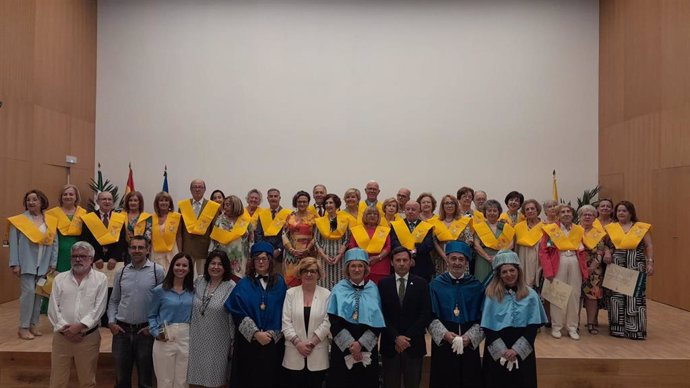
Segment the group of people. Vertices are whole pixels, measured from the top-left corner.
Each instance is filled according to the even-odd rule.
[[[143,195],[135,191],[126,194],[121,211],[115,213],[112,194],[104,191],[97,195],[98,210],[88,212],[81,208],[78,187],[66,184],[59,195],[59,206],[48,210],[48,199],[40,190],[30,190],[24,198],[25,213],[9,218],[10,268],[21,280],[19,338],[29,340],[42,334],[37,328],[42,298],[34,292],[54,275],[48,315],[54,328],[51,387],[66,387],[73,362],[82,386],[95,386],[96,366],[100,341],[99,325],[107,325],[112,333],[117,386],[129,386],[135,364],[140,387],[152,386],[154,376],[160,386],[242,387],[261,386],[379,386],[379,376],[387,387],[419,387],[427,332],[432,340],[430,386],[536,387],[535,337],[540,326],[550,324],[552,337],[560,338],[564,329],[571,338],[579,339],[579,307],[585,305],[589,334],[598,334],[598,309],[608,309],[610,335],[638,339],[646,338],[645,279],[653,273],[653,248],[648,224],[638,222],[633,204],[624,200],[615,205],[607,199],[578,208],[579,225],[574,223],[575,209],[549,200],[542,204],[513,190],[505,197],[506,212],[500,203],[466,186],[441,198],[440,205],[431,193],[422,193],[412,201],[410,189],[401,188],[395,197],[379,201],[379,183],[368,181],[363,200],[359,190],[351,187],[341,198],[320,185],[292,196],[292,209],[282,208],[280,190],[267,190],[268,208],[261,208],[262,193],[252,189],[243,200],[216,189],[207,200],[205,182],[196,179],[190,183],[191,198],[178,202],[178,212],[168,192],[155,195],[152,214],[145,213]],[[617,265],[640,271],[642,281],[633,297],[602,288],[605,265]],[[538,292],[555,278],[573,287],[565,309],[541,301]],[[111,285],[102,271],[115,271]],[[481,341],[485,342],[483,361],[478,354]]]

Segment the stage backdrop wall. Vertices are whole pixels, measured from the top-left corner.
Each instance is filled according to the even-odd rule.
[[[362,189],[368,179],[380,180],[383,198],[390,196],[401,186],[411,187],[414,196],[427,189],[439,197],[467,184],[501,200],[509,190],[518,189],[528,197],[551,198],[551,171],[557,169],[561,196],[570,200],[597,184],[598,34],[598,1],[437,1],[415,2],[373,1],[262,1],[254,2],[101,0],[98,9],[98,68],[96,138],[96,156],[105,175],[123,188],[129,161],[134,168],[136,188],[144,192],[149,212],[154,194],[160,190],[164,165],[168,167],[171,193],[175,200],[187,197],[190,179],[204,177],[208,188],[244,195],[251,188],[280,187],[285,206],[294,192],[321,182],[340,195],[351,185]]]

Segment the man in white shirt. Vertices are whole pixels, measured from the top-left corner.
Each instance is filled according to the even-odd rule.
[[[73,359],[77,371],[80,387],[96,387],[96,371],[101,339],[98,329],[101,317],[106,309],[107,292],[108,288],[106,275],[92,269],[95,251],[92,245],[83,241],[74,244],[71,249],[71,270],[57,275],[54,280],[48,311],[49,318],[54,328],[51,359],[51,367],[50,388],[68,387],[71,367]]]

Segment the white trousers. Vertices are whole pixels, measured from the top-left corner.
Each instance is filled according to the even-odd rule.
[[[558,271],[555,278],[571,286],[572,291],[565,310],[560,308],[552,303],[550,309],[552,324],[552,331],[560,331],[564,325],[570,330],[578,328],[582,279],[582,276],[576,254],[569,256],[561,251]]]
[[[153,362],[155,374],[159,387],[174,388],[188,388],[187,375],[189,348],[189,324],[172,324],[168,325],[172,340],[167,342],[156,340],[153,347]]]

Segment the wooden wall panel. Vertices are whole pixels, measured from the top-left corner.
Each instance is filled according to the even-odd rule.
[[[602,130],[624,120],[624,106],[623,102],[624,88],[624,47],[621,43],[624,39],[624,19],[620,16],[623,11],[624,3],[611,1],[600,1],[600,50],[599,59],[600,63],[599,70],[600,75],[599,102],[599,125]]]
[[[3,142],[1,146],[4,157],[16,159],[29,160],[32,155],[33,131],[33,104],[25,103],[11,97],[4,101],[3,105],[0,109],[0,125]]]
[[[88,193],[87,181],[94,173],[96,65],[96,0],[2,0],[0,4],[0,91],[0,139],[0,177],[4,178],[0,190],[0,236],[4,236],[6,225],[4,218],[22,212],[22,195],[30,189],[37,188],[46,192],[52,204],[57,204],[57,191],[67,182],[66,155],[71,154],[80,156],[76,175],[78,184],[82,192]],[[18,282],[7,270],[9,250],[4,246],[0,251],[0,303],[14,299],[18,296]]]
[[[609,198],[616,202],[624,197],[625,189],[624,175],[621,173],[617,174],[599,175],[599,183],[601,187],[600,198]]]
[[[673,74],[673,77],[662,77],[662,106],[664,110],[675,109],[685,105],[690,98],[690,55],[686,54],[690,52],[690,13],[690,1],[684,0],[662,2],[661,27],[661,74]]]
[[[96,1],[55,0],[41,3],[36,10],[35,28],[36,34],[34,53],[34,79],[37,86],[36,91],[36,100],[39,105],[60,112],[66,112],[75,117],[95,121],[95,95],[96,65],[95,61],[96,51]]]
[[[35,2],[22,0],[2,0],[0,4],[0,53],[4,53],[0,57],[0,100],[7,100],[10,96],[16,101],[30,101],[32,97],[33,74],[31,66],[26,66],[33,61],[33,47],[34,33],[33,22],[35,15]],[[0,126],[0,130],[7,127]]]
[[[660,42],[661,32],[661,2],[644,0],[629,0],[625,2],[623,15],[625,28],[625,41],[623,42],[625,50],[624,83],[624,102],[625,120],[660,110],[661,106],[661,46]]]
[[[68,125],[70,118],[67,114],[47,109],[41,106],[36,106],[34,110],[33,130],[35,139],[50,139],[50,141],[37,141],[33,150],[33,155],[32,159],[53,165],[65,165],[65,156],[69,153],[70,143],[70,135]]]
[[[690,310],[690,300],[687,296],[690,292],[690,282],[685,281],[685,277],[690,273],[690,260],[686,260],[687,252],[687,243],[690,239],[690,231],[687,227],[687,218],[683,219],[678,205],[690,203],[690,167],[683,167],[654,170],[653,186],[658,190],[654,190],[653,201],[655,205],[654,220],[660,220],[664,222],[656,222],[652,231],[654,246],[656,274],[650,283],[652,293],[656,294],[665,295],[669,304]],[[683,281],[655,281],[659,279],[673,278],[675,273],[683,277]],[[670,192],[675,197],[673,201],[668,200]]]
[[[661,116],[661,126],[667,130],[660,132],[660,146],[659,144],[660,159],[659,163],[660,167],[667,167],[690,166],[690,152],[688,152],[688,144],[690,144],[690,131],[687,124],[690,123],[690,102],[672,109],[662,111]],[[690,75],[690,70],[686,72]]]
[[[657,274],[650,281],[648,296],[657,301],[690,310],[690,292],[686,278],[690,261],[685,259],[690,233],[685,225],[690,217],[690,208],[686,205],[690,200],[690,55],[690,2],[679,0],[647,1],[640,0],[601,0],[600,5],[600,93],[599,178],[603,187],[602,194],[618,200],[625,198],[635,203],[640,219],[652,222]]]
[[[70,139],[69,154],[78,157],[77,167],[82,168],[87,168],[91,171],[95,163],[95,121],[87,121],[72,117],[69,124],[70,134]]]

